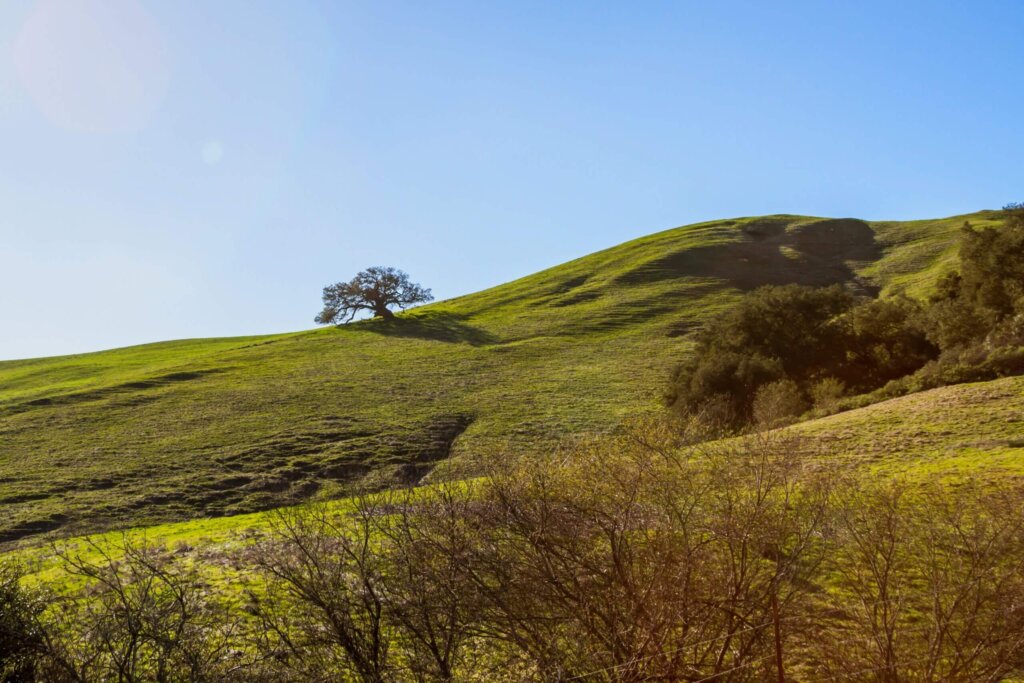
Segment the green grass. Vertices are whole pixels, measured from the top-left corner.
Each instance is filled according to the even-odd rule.
[[[992,381],[944,387],[886,401],[855,410],[799,424],[794,429],[837,455],[877,469],[880,474],[933,475],[956,477],[966,474],[976,477],[1024,476],[1024,377],[1009,377]]]
[[[808,440],[814,449],[885,476],[900,474],[912,477],[934,475],[954,481],[962,477],[1024,477],[1024,377],[1013,377],[986,382],[945,387],[798,424],[789,429]],[[124,535],[133,542],[145,541],[174,550],[176,554],[213,567],[221,566],[228,551],[247,543],[247,539],[268,529],[271,519],[267,513],[261,512],[133,528],[122,532],[108,532],[90,538],[116,556]],[[16,552],[17,556],[32,567],[35,580],[61,582],[63,569],[50,547],[37,545]],[[66,541],[85,559],[99,560],[98,554],[77,538]],[[227,583],[238,578],[237,573],[214,571],[212,576]],[[349,508],[350,500],[342,499],[329,504],[339,510]]]
[[[748,290],[761,284],[845,282],[863,290],[926,292],[936,276],[951,266],[957,228],[967,219],[978,226],[995,222],[999,214],[983,213],[930,221],[870,223],[791,216],[746,218],[698,224],[657,233],[482,292],[416,309],[393,321],[373,320],[342,327],[262,337],[177,341],[75,356],[0,363],[0,543],[39,542],[46,537],[261,510],[317,496],[338,496],[355,482],[419,481],[439,459],[453,457],[468,462],[507,449],[544,447],[570,435],[603,431],[628,414],[657,409],[669,370],[690,348],[686,335]]]

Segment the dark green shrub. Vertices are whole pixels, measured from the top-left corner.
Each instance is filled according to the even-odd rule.
[[[855,307],[844,317],[848,325],[846,362],[835,362],[836,369],[847,385],[858,391],[872,390],[890,381],[914,372],[938,355],[938,347],[929,339],[925,309],[920,303],[902,296],[886,299],[869,301]]]
[[[986,337],[985,344],[991,348],[1004,347],[1024,347],[1024,313],[1020,313],[1011,318],[1007,318],[993,328]]]
[[[929,312],[930,338],[946,352],[984,338],[1005,320],[1024,313],[1024,204],[1011,204],[1005,207],[1006,216],[1003,228],[974,229],[965,224],[962,234],[959,255],[959,272],[946,276],[939,284]]]
[[[1024,204],[1007,205],[1003,228],[976,230],[965,224],[960,245],[960,270],[942,277],[930,301],[923,303],[901,296],[876,300],[859,300],[841,287],[768,286],[755,290],[699,333],[694,355],[677,369],[668,393],[669,403],[682,412],[710,416],[718,423],[735,428],[752,422],[779,421],[782,403],[788,404],[787,417],[799,413],[797,397],[812,397],[816,410],[829,412],[854,403],[844,395],[862,395],[876,400],[953,383],[984,380],[1024,372]]]
[[[1016,313],[1024,312],[1024,224],[1018,215],[1014,214],[1002,229],[989,229],[977,230],[965,228],[960,250],[961,268],[961,280],[960,297],[970,303],[991,326],[1003,319]]]
[[[747,356],[736,352],[714,349],[703,355],[698,363],[682,369],[678,386],[679,391],[677,403],[691,412],[707,411],[711,419],[724,425],[744,422],[750,418],[754,393],[761,385],[783,377],[784,371],[780,361],[757,354]]]
[[[0,564],[0,683],[26,683],[36,680],[36,655],[40,641],[40,636],[37,626],[37,618],[42,609],[42,603],[21,586],[22,569],[14,564]]]
[[[844,342],[845,332],[843,326],[835,323],[836,317],[854,306],[855,298],[840,286],[818,288],[796,285],[762,287],[749,294],[738,305],[715,320],[698,335],[696,354],[678,369],[669,391],[669,402],[682,412],[695,413],[712,409],[735,427],[753,419],[753,401],[758,388],[773,381],[787,379],[798,381],[811,377]]]
[[[930,341],[944,351],[967,346],[985,332],[987,325],[982,315],[965,300],[958,298],[948,298],[933,302],[929,309],[928,337]]]

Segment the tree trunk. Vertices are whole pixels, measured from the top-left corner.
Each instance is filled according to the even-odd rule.
[[[379,306],[374,309],[374,315],[385,319],[389,319],[394,318],[394,314],[385,306]]]

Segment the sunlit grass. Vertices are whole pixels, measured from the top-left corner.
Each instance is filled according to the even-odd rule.
[[[717,221],[660,232],[485,291],[416,309],[393,321],[367,321],[344,327],[258,337],[177,341],[75,356],[0,363],[0,541],[25,540],[212,516],[236,515],[317,497],[342,496],[352,482],[369,477],[379,484],[420,478],[441,457],[470,462],[504,449],[546,448],[575,434],[597,433],[638,412],[658,410],[670,368],[689,350],[688,334],[757,283],[864,279],[886,291],[925,292],[937,275],[952,265],[953,241],[965,218],[977,226],[991,220],[990,213],[932,221],[870,224],[874,242],[847,251],[823,238],[808,248],[799,238],[820,219],[784,216]],[[310,315],[318,308],[311,292]]]

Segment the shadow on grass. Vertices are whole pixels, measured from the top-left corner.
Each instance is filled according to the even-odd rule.
[[[377,318],[356,323],[352,328],[388,336],[424,339],[452,343],[464,343],[476,346],[494,343],[498,338],[486,331],[463,322],[466,316],[448,312],[438,312],[420,313],[406,316],[400,315],[390,319]]]
[[[745,292],[764,285],[799,284],[817,286],[848,284],[861,293],[877,296],[878,288],[860,279],[850,262],[873,263],[883,256],[881,246],[876,242],[874,232],[868,224],[855,219],[822,219],[790,227],[791,220],[784,218],[766,218],[743,225],[743,238],[739,241],[700,247],[689,247],[647,263],[619,277],[620,281],[627,284],[641,284],[685,277],[717,278]]]

